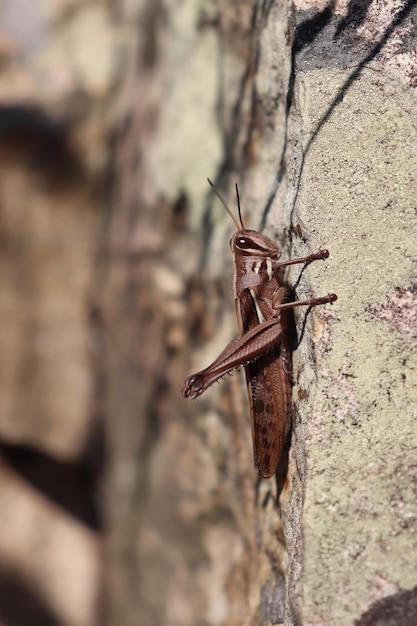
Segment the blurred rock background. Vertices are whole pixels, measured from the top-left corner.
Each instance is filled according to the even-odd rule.
[[[0,620],[2,624],[63,624],[84,625],[97,623],[103,559],[102,534],[103,520],[98,481],[103,463],[103,425],[94,399],[95,379],[93,364],[95,350],[91,324],[92,286],[105,209],[104,180],[109,161],[109,103],[116,84],[121,41],[120,28],[108,4],[100,2],[8,0],[0,3],[0,319],[0,437],[1,441],[0,502]]]

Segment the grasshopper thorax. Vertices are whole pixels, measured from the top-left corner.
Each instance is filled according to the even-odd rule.
[[[230,241],[235,267],[234,294],[236,300],[244,289],[250,289],[266,283],[273,279],[278,259],[280,255],[280,251],[274,242],[264,235],[256,231],[244,229],[236,232]]]

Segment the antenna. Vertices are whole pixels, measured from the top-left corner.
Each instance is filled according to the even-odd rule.
[[[227,205],[224,199],[220,193],[209,179],[207,179],[210,185],[215,193],[222,203],[228,213],[232,219],[238,230],[244,229],[242,221],[240,214],[239,200],[239,196],[238,199],[239,215],[240,221],[240,225],[239,223],[236,219],[232,212]]]
[[[243,231],[245,229],[244,227],[242,218],[241,214],[240,201],[238,187],[237,183],[235,183],[237,200],[238,210],[238,212],[239,220]]]

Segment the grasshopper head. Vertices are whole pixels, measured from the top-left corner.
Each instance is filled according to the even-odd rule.
[[[229,242],[234,255],[243,256],[250,256],[258,258],[270,258],[276,261],[280,256],[280,251],[275,243],[270,239],[258,231],[248,230],[238,230]]]

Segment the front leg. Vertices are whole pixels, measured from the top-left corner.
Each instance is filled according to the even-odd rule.
[[[306,266],[313,262],[317,260],[323,260],[329,258],[329,251],[326,249],[324,249],[312,254],[305,257],[301,257],[293,259],[279,263],[280,268],[302,263]]]

